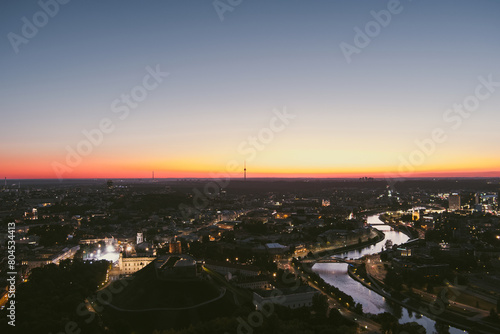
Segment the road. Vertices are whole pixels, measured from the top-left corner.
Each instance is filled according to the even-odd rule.
[[[464,310],[475,313],[475,314],[472,318],[475,320],[488,316],[490,312],[469,305],[454,301],[454,297],[460,293],[456,286],[448,284],[448,289],[452,294],[449,301],[451,305]],[[378,254],[372,256],[368,258],[365,268],[367,269],[367,273],[373,278],[382,283],[385,277],[386,271],[382,263]],[[424,300],[431,301],[437,300],[438,296],[416,288],[412,288],[413,293],[418,295],[424,299]],[[457,289],[456,291],[451,289],[453,288]]]
[[[336,308],[342,316],[355,322],[359,325],[362,330],[373,331],[380,332],[380,325],[377,323],[365,317],[353,312],[338,302],[335,298],[330,295],[326,293],[318,286],[316,282],[311,280],[309,276],[303,269],[298,269],[291,265],[290,266],[296,276],[298,276],[306,280],[310,286],[321,292],[323,294],[328,298],[328,302],[330,309]]]
[[[482,329],[476,329],[478,333],[487,333],[486,328],[492,328],[491,325],[482,321],[482,317],[489,315],[489,312],[467,305],[456,302],[451,299],[449,301],[451,306],[462,309],[469,312],[473,312],[475,314],[466,318],[474,321],[482,326]],[[382,282],[376,280],[372,273],[375,275],[380,275],[379,271],[380,267],[375,263],[378,261],[373,261],[373,256],[370,259],[370,264],[366,264],[368,276],[372,283],[371,288],[379,294],[387,298],[391,298],[390,293],[384,291],[382,287],[377,284]],[[437,296],[417,289],[412,289],[414,294],[421,297],[420,301],[425,303],[431,303],[438,298]],[[451,320],[448,318],[444,318],[443,321],[458,328],[463,328],[464,325]],[[449,308],[448,311],[459,316],[464,317],[462,314]],[[431,316],[431,314],[422,313],[427,316]],[[404,304],[404,307],[408,308],[408,305]]]

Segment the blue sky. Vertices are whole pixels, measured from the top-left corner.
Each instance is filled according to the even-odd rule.
[[[31,21],[40,8],[36,1],[4,1],[1,5],[1,70],[0,110],[3,122],[0,152],[0,171],[13,177],[49,177],[53,174],[51,162],[64,161],[67,146],[76,146],[82,139],[82,130],[94,128],[104,116],[115,120],[116,129],[66,176],[103,176],[105,170],[109,175],[134,176],[156,168],[160,176],[202,174],[207,171],[222,170],[229,159],[244,160],[236,149],[241,142],[267,125],[274,109],[286,107],[297,118],[268,145],[251,164],[262,175],[281,173],[304,174],[344,172],[350,170],[366,173],[397,169],[400,155],[409,155],[415,148],[414,141],[427,137],[434,127],[443,126],[443,112],[474,92],[479,77],[491,74],[500,81],[500,19],[500,1],[400,1],[401,11],[348,64],[339,46],[342,42],[353,44],[355,27],[363,28],[373,19],[371,11],[387,10],[387,1],[243,1],[220,19],[211,1],[72,1],[59,7],[59,12],[15,53],[7,36],[12,32],[22,36],[23,16]],[[500,91],[488,99],[456,130],[448,132],[449,138],[416,170],[499,170],[498,132]],[[117,121],[110,109],[111,102],[142,82],[147,66],[157,66],[171,74],[123,121]],[[18,167],[36,156],[39,162],[35,169],[24,170]],[[465,157],[478,161],[476,165],[461,165]]]

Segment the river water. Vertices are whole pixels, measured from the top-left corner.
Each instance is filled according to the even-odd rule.
[[[312,269],[317,273],[328,283],[338,288],[344,292],[352,296],[355,302],[362,304],[364,313],[380,314],[378,313],[390,312],[400,319],[400,323],[412,322],[414,321],[424,326],[429,334],[435,332],[435,322],[426,317],[398,306],[392,306],[387,303],[385,298],[372,291],[350,277],[347,272],[348,265],[344,263],[316,263]],[[367,222],[385,234],[385,239],[377,244],[358,250],[351,251],[333,256],[344,258],[344,257],[356,259],[363,256],[381,252],[387,240],[391,240],[393,244],[402,244],[409,240],[408,236],[400,232],[391,230],[390,226],[384,224],[377,215],[367,217]],[[450,333],[455,334],[463,333],[465,332],[456,328],[450,327]]]

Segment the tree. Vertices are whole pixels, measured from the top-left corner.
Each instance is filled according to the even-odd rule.
[[[361,315],[363,315],[363,307],[361,303],[356,303],[353,311],[358,314]]]
[[[377,315],[375,319],[381,325],[381,329],[382,333],[386,334],[391,333],[397,333],[398,321],[391,313],[385,312],[384,313]]]
[[[450,333],[448,325],[440,321],[436,321],[435,325],[435,329],[437,334],[448,334]]]
[[[40,238],[39,244],[43,246],[53,246],[53,245],[66,242],[69,233],[70,235],[74,230],[72,226],[68,225],[44,225],[42,226],[37,226],[30,228],[27,234],[30,235],[38,235]]]
[[[403,309],[399,304],[390,302],[389,304],[392,309],[393,309],[393,313],[394,315],[398,320],[402,318],[403,314]]]
[[[380,254],[380,257],[381,261],[386,262],[388,259],[388,253],[384,252]]]
[[[397,291],[400,291],[402,287],[402,283],[400,278],[399,277],[394,271],[395,270],[392,269],[388,270],[386,276],[384,280],[384,284],[388,285],[387,286],[392,288]]]
[[[313,296],[312,301],[312,308],[316,313],[318,315],[322,317],[326,317],[326,314],[329,307],[328,303],[327,298],[324,294],[318,293]]]
[[[490,309],[490,313],[489,317],[493,320],[498,320],[498,318],[499,318],[497,313],[495,309],[493,308]]]
[[[398,326],[398,331],[399,333],[418,334],[425,334],[426,332],[425,328],[421,325],[415,322],[409,322]]]
[[[83,333],[99,333],[98,321],[87,322],[85,317],[78,316],[75,310],[84,303],[85,298],[94,294],[105,278],[110,264],[106,261],[89,262],[64,260],[60,262],[59,266],[52,264],[39,268],[34,268],[31,273],[28,282],[19,285],[16,291],[16,303],[22,307],[16,308],[16,315],[23,321],[15,324],[19,333],[58,333],[62,331],[68,321],[74,321]],[[0,328],[4,328],[7,308],[0,312]]]

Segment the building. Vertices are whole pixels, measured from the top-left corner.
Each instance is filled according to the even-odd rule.
[[[268,279],[265,275],[253,276],[236,276],[232,277],[232,275],[228,274],[229,281],[233,284],[239,287],[244,288],[255,290],[269,290],[273,288],[272,284],[270,283]]]
[[[403,259],[393,259],[392,262],[393,267],[396,273],[399,274],[407,273],[411,275],[416,275],[421,277],[430,278],[437,278],[445,276],[449,271],[449,264],[417,264],[413,262]]]
[[[475,204],[477,205],[482,203],[481,194],[482,193],[476,193],[475,196]]]
[[[137,245],[138,245],[144,242],[143,232],[142,234],[142,232],[138,232],[137,234],[136,241]]]
[[[101,238],[85,239],[81,239],[79,242],[79,244],[90,245],[98,243],[102,241],[103,241],[107,244],[106,245],[115,243],[115,239],[114,237],[110,235],[110,237]]]
[[[410,271],[414,266],[414,263],[409,261],[405,259],[401,259],[395,258],[391,261],[394,271],[398,274],[402,274],[402,273]]]
[[[56,254],[52,257],[52,263],[57,264],[59,264],[61,260],[72,259],[76,253],[80,248],[80,246],[78,245],[76,246],[69,248],[70,247],[65,248],[60,252]]]
[[[158,277],[166,279],[176,279],[174,280],[183,279],[194,278],[198,276],[201,272],[201,266],[198,266],[199,263],[193,258],[188,255],[183,254],[179,255],[168,255],[162,256],[155,260],[155,269]]]
[[[182,252],[182,250],[181,241],[173,241],[169,243],[169,253],[174,254],[181,254]]]
[[[448,202],[449,206],[449,210],[452,211],[460,210],[461,206],[460,197],[460,195],[456,193],[454,193],[449,195]]]
[[[278,243],[267,243],[265,246],[267,250],[268,254],[272,255],[276,259],[277,259],[281,258],[283,254],[289,250],[289,247],[287,246],[282,245]]]
[[[307,254],[308,250],[306,246],[302,244],[300,244],[295,247],[294,254],[296,256],[302,256],[306,254]]]
[[[29,259],[24,259],[21,261],[21,265],[26,267],[26,272],[27,276],[34,268],[44,267],[43,266],[51,264],[53,262],[49,259],[39,258],[27,258]]]
[[[253,303],[258,311],[262,309],[264,304],[272,303],[277,304],[294,309],[302,307],[311,307],[313,298],[318,292],[309,286],[301,286],[296,288],[290,288],[279,290],[261,290],[253,292]]]
[[[223,230],[234,230],[234,227],[240,222],[232,221],[222,221],[218,223],[217,222],[217,227]]]
[[[26,274],[30,273],[32,269],[45,266],[45,265],[54,264],[59,265],[60,262],[67,259],[72,259],[76,253],[81,247],[78,245],[70,248],[68,247],[62,249],[58,251],[51,251],[44,253],[37,254],[36,256],[30,258],[26,258],[21,260],[21,264],[26,267]]]
[[[500,212],[500,187],[497,192],[496,202],[497,204],[497,210],[499,210]]]
[[[147,257],[129,256],[131,257],[126,256],[124,257],[122,253],[120,253],[119,260],[119,267],[121,275],[130,275],[142,269],[154,260],[157,257]]]
[[[435,278],[444,277],[449,271],[449,265],[447,264],[428,264],[426,265],[419,265],[414,267],[412,271],[415,274],[428,278]]]
[[[275,217],[277,219],[286,219],[292,216],[292,213],[290,212],[276,212]]]
[[[411,257],[412,255],[412,250],[411,248],[403,247],[398,247],[397,249],[397,253],[402,257]]]

